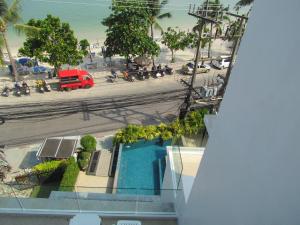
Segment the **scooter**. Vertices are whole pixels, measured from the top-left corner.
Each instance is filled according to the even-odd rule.
[[[153,78],[157,78],[157,71],[158,73],[156,66],[152,66],[151,71],[151,75]]]
[[[149,73],[146,67],[143,69],[143,77],[144,75],[145,79],[149,79],[150,75],[149,77]]]
[[[22,96],[21,95],[21,87],[19,83],[17,82],[15,83],[15,87],[14,94],[18,97]]]
[[[43,80],[37,80],[36,83],[36,87],[38,92],[40,93],[44,93],[45,91]]]
[[[130,75],[128,71],[124,71],[123,73],[124,79],[130,82],[134,82],[135,80],[135,78],[132,74],[132,72]]]
[[[24,81],[23,80],[22,86],[22,90],[24,95],[30,95],[30,89],[26,82]]]
[[[140,70],[137,74],[137,78],[140,80],[142,80],[142,81],[146,79],[144,73],[141,71]]]
[[[1,95],[5,97],[8,97],[9,95],[9,93],[11,90],[9,87],[5,86],[2,91]]]
[[[51,88],[49,84],[47,84],[45,80],[43,81],[44,89],[46,92],[51,92]]]
[[[171,75],[173,74],[173,68],[172,68],[167,65],[166,64],[164,69],[166,74]]]
[[[116,72],[116,70],[115,72],[112,68],[111,73],[111,75],[106,77],[107,81],[113,83],[115,82],[118,76]]]
[[[164,70],[162,68],[160,63],[159,66],[157,68],[157,72],[156,76],[158,77],[160,77],[157,75],[161,74],[160,75],[162,78],[165,74],[164,75]]]

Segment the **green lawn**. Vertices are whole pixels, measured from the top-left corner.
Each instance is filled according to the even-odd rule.
[[[58,191],[59,189],[60,181],[56,181],[58,182],[44,184],[40,185],[34,187],[31,193],[30,197],[35,198],[49,198],[51,191]]]

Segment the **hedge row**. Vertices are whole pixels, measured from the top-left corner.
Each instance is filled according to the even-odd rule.
[[[72,157],[67,160],[67,166],[66,166],[64,174],[60,183],[59,191],[67,191],[72,192],[74,189],[75,184],[80,170],[78,164],[75,160],[74,157]]]

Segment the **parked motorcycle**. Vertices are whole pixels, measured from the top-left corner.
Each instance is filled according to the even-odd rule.
[[[149,79],[150,75],[149,77],[149,73],[146,67],[143,69],[143,77],[144,75],[145,79]]]
[[[160,63],[159,66],[157,68],[157,75],[160,74],[161,77],[165,76],[164,75],[164,69],[163,71],[162,67]],[[159,76],[157,76],[157,77],[158,77]]]
[[[124,79],[130,82],[134,82],[135,80],[135,78],[133,74],[128,72],[129,71],[124,71],[123,73]]]
[[[143,72],[144,71],[139,70],[141,71],[138,71],[137,75],[137,79],[141,80],[145,80],[146,78]]]
[[[5,86],[2,91],[1,95],[5,97],[8,97],[11,90],[9,87]]]
[[[28,85],[25,81],[23,81],[22,86],[22,91],[24,95],[30,95],[30,89]]]
[[[153,65],[151,69],[151,75],[153,78],[157,78],[156,73],[157,75],[157,69],[155,65]]]
[[[165,65],[164,69],[166,74],[171,75],[173,74],[173,68],[172,68],[167,65]]]
[[[51,88],[49,84],[47,84],[45,80],[43,80],[44,90],[47,92],[51,92]]]
[[[14,88],[14,94],[19,97],[21,96],[21,87],[19,83],[17,82],[16,81]]]
[[[37,80],[36,83],[36,87],[38,92],[42,93],[46,92],[45,91],[43,80]]]

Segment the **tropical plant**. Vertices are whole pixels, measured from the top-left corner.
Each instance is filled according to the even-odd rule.
[[[255,1],[253,0],[239,0],[236,4],[235,6],[238,10],[238,8],[250,5]]]
[[[201,6],[207,10],[208,10],[207,15],[208,17],[219,21],[218,23],[211,23],[209,24],[205,23],[202,29],[202,33],[204,33],[204,34],[201,40],[201,44],[200,48],[202,49],[206,47],[208,44],[208,56],[210,59],[211,55],[211,49],[213,41],[213,38],[223,34],[221,25],[225,22],[226,23],[230,22],[230,21],[229,17],[221,13],[220,14],[220,10],[228,10],[228,7],[224,7],[220,0],[210,0],[209,2],[205,1]],[[199,36],[202,21],[198,21],[197,26],[193,27],[193,31],[199,34],[196,36]],[[214,37],[213,36],[213,29],[215,29],[215,33]]]
[[[197,25],[193,28],[193,32],[187,34],[190,36],[191,43],[191,47],[193,48],[197,47],[197,44],[199,40],[199,35],[200,31],[196,29],[200,29],[200,25]],[[201,52],[201,49],[204,49],[207,45],[207,44],[211,45],[212,41],[212,40],[211,36],[209,36],[205,35],[207,36],[202,36],[201,39],[200,48],[200,52],[199,57],[201,58],[203,56]],[[209,28],[205,26],[201,29],[203,29],[203,33],[207,33],[206,34],[209,32]],[[197,23],[199,24],[199,22]]]
[[[158,131],[157,126],[151,125],[146,126],[144,127],[145,133],[144,137],[142,137],[146,140],[152,140],[156,138],[160,135],[159,130]]]
[[[170,12],[166,12],[162,13],[162,11],[168,3],[168,0],[162,0],[164,1],[156,0],[147,0],[147,5],[149,8],[149,14],[150,28],[149,26],[151,36],[153,41],[154,41],[154,29],[156,29],[163,33],[163,29],[161,25],[159,24],[159,20],[161,20],[167,18],[171,18],[172,16]],[[152,57],[152,60],[154,66],[154,57]]]
[[[136,142],[141,139],[148,140],[152,140],[156,138],[161,138],[163,141],[172,139],[173,138],[177,138],[185,134],[197,134],[201,132],[205,127],[204,121],[204,117],[209,111],[205,109],[194,111],[188,114],[185,120],[181,121],[178,118],[169,124],[162,123],[157,126],[152,125],[146,126],[134,125],[130,125],[118,131],[114,137],[114,144],[119,143],[123,143],[127,144]]]
[[[91,153],[89,152],[83,151],[79,153],[78,158],[78,164],[81,170],[84,171],[87,169],[91,155]]]
[[[21,0],[13,0],[9,7],[6,0],[0,0],[0,31],[2,38],[4,46],[5,45],[11,65],[12,65],[12,71],[15,81],[19,80],[18,79],[16,64],[12,56],[7,37],[7,32],[8,26],[13,25],[15,25],[20,19],[21,4]],[[1,54],[1,58],[3,59],[3,54]]]
[[[173,136],[175,137],[179,137],[183,135],[184,134],[184,130],[182,121],[179,120],[179,118],[176,118],[170,125],[171,130],[172,128]]]
[[[162,32],[163,32],[163,29],[159,22],[157,21],[165,18],[171,18],[172,16],[170,12],[169,12],[162,13],[162,11],[167,4],[168,4],[168,0],[162,0],[164,1],[156,0],[147,0],[147,4],[149,8],[149,12],[150,16],[149,18],[150,22],[150,33],[153,40],[154,38],[154,29],[156,29]]]
[[[194,39],[191,39],[193,36],[187,34],[186,32],[182,31],[178,31],[170,27],[168,27],[166,32],[163,32],[162,39],[162,43],[168,47],[170,49],[171,53],[171,62],[175,62],[175,55],[176,51],[180,50],[184,50],[185,48],[189,46]]]
[[[91,152],[95,150],[96,148],[97,142],[95,138],[91,135],[86,135],[82,137],[80,141],[81,146],[82,146],[84,151]]]
[[[35,32],[27,33],[27,38],[19,52],[22,55],[30,57],[34,57],[42,62],[48,63],[54,67],[54,74],[58,73],[57,72],[63,64],[76,65],[81,61],[86,53],[86,45],[85,48],[78,49],[78,41],[75,37],[73,31],[68,23],[61,22],[59,18],[51,15],[47,15],[46,19],[39,19],[37,20],[33,19],[29,20],[26,25],[30,27],[34,27],[39,30]]]
[[[92,62],[91,50],[90,49],[90,44],[87,39],[82,39],[84,40],[80,40],[79,43],[80,49],[82,52],[83,56],[87,57],[85,56],[89,55],[90,57],[90,61]]]
[[[171,127],[164,123],[160,123],[162,124],[159,124],[157,128],[160,133],[160,137],[165,141],[165,140],[169,140],[173,138],[173,134],[171,128]]]
[[[149,11],[147,11],[148,8],[144,1],[136,1],[126,0],[121,2],[119,1],[113,1],[112,6],[112,13],[106,18],[102,22],[103,26],[107,26],[105,44],[107,57],[112,56],[117,54],[125,57],[127,62],[129,58],[137,56],[158,56],[160,48],[148,35],[149,19]]]

